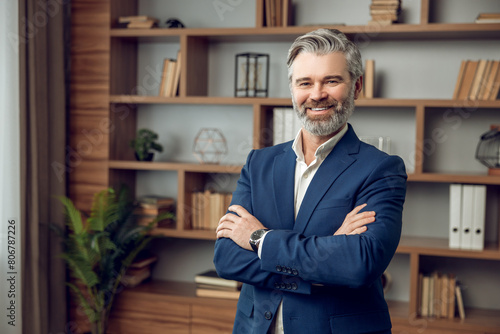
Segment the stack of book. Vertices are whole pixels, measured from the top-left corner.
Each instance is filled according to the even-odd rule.
[[[125,274],[122,278],[122,284],[127,287],[134,287],[138,285],[150,277],[151,277],[152,265],[157,261],[157,257],[154,255],[148,255],[146,256],[140,256],[130,265]]]
[[[500,90],[500,61],[496,60],[463,60],[461,64],[457,81],[455,87],[453,99],[466,100],[496,100]]]
[[[398,22],[400,11],[401,13],[401,0],[372,0],[370,7],[371,22],[370,20],[367,24],[382,25],[390,25],[393,23]]]
[[[230,205],[232,197],[232,193],[218,193],[207,190],[203,192],[192,192],[192,215],[191,220],[193,229],[211,230],[215,230],[221,217],[225,215],[227,210]]]
[[[145,196],[138,199],[138,206],[134,211],[134,215],[136,220],[139,225],[147,225],[153,221],[158,215],[166,213],[175,213],[175,202],[173,198],[164,197],[153,195]],[[171,227],[175,222],[171,219],[165,219],[160,221],[159,221],[157,226],[164,228]]]
[[[222,298],[233,299],[238,299],[242,283],[237,281],[220,278],[215,270],[211,270],[195,275],[196,291],[196,295],[200,297]]]
[[[434,272],[429,274],[420,273],[419,280],[418,310],[419,316],[424,317],[443,318],[454,319],[456,314],[457,308],[460,319],[465,319],[465,314],[461,290],[454,274],[443,274],[438,272]]]
[[[477,17],[475,21],[475,23],[500,23],[500,13],[480,13]]]
[[[169,58],[164,59],[163,67],[160,86],[159,92],[159,96],[170,97],[174,97],[178,95],[178,90],[180,78],[181,66],[180,50],[177,55],[177,59],[173,59]]]
[[[265,11],[264,19],[265,17],[265,26],[269,27],[273,27],[288,26],[292,24],[292,16],[293,18],[292,9],[292,0],[265,0],[264,12]]]
[[[146,29],[151,28],[159,26],[158,25],[159,20],[153,17],[150,17],[146,15],[140,15],[138,16],[123,16],[119,17],[118,21],[119,25],[128,28],[144,28]]]

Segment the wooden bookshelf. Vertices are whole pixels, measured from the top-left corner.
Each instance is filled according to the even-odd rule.
[[[137,172],[164,171],[177,173],[177,224],[171,228],[156,228],[153,233],[173,238],[200,240],[215,240],[214,231],[193,230],[187,213],[191,204],[190,194],[205,183],[209,174],[239,174],[242,165],[210,165],[176,162],[135,162],[127,143],[135,133],[139,109],[145,105],[193,105],[250,106],[253,116],[253,147],[257,149],[271,144],[261,135],[272,119],[273,107],[291,106],[291,99],[279,97],[261,98],[239,98],[219,96],[208,96],[209,76],[208,50],[212,43],[290,42],[298,36],[319,27],[308,26],[262,27],[263,0],[256,0],[256,24],[254,28],[122,29],[115,27],[118,16],[138,14],[138,0],[104,0],[100,1],[74,0],[71,5],[72,19],[70,122],[70,151],[68,158],[69,195],[80,210],[89,210],[94,193],[107,187],[125,183],[134,192]],[[119,333],[136,332],[146,333],[143,328],[150,328],[151,332],[208,333],[231,332],[231,324],[234,317],[235,301],[196,298],[192,284],[187,283],[154,281],[138,288],[124,291],[118,299],[118,308],[112,318],[113,328]],[[487,245],[483,251],[449,250],[447,239],[403,237],[397,251],[410,257],[409,302],[389,301],[395,332],[419,333],[425,324],[425,333],[500,333],[500,312],[496,310],[469,309],[465,321],[454,320],[416,319],[417,279],[421,255],[465,259],[500,261],[500,241]],[[375,98],[356,100],[356,106],[362,108],[402,108],[414,110],[415,118],[415,170],[407,180],[414,183],[456,183],[485,184],[500,191],[500,177],[474,174],[445,174],[425,170],[423,144],[426,138],[426,118],[433,113],[449,109],[484,109],[497,114],[500,109],[500,101],[464,101],[448,99],[398,99]],[[490,40],[496,44],[500,39],[500,24],[452,23],[429,23],[430,0],[420,0],[420,24],[395,24],[388,26],[320,26],[339,29],[352,37],[369,36],[371,40],[390,41],[403,41],[457,40],[466,43],[472,39]],[[133,91],[138,81],[138,49],[141,43],[178,43],[182,59],[180,95],[176,97],[144,96]],[[90,139],[83,134],[98,130]],[[81,145],[92,139],[90,148]],[[219,314],[214,314],[219,308],[224,311]]]

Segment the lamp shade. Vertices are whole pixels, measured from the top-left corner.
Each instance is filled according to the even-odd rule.
[[[496,127],[489,131],[488,131],[481,135],[480,140],[477,146],[476,151],[476,159],[489,168],[493,169],[500,168],[500,127]]]

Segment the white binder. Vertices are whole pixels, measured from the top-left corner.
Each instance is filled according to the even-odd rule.
[[[474,185],[462,185],[462,221],[460,241],[462,249],[472,249],[472,229],[474,201]]]
[[[462,184],[450,184],[449,205],[449,248],[460,248],[461,224],[461,214],[462,188]]]
[[[486,198],[486,185],[475,185],[474,188],[474,199],[472,229],[472,238],[471,249],[476,250],[484,250],[484,236],[485,220]]]

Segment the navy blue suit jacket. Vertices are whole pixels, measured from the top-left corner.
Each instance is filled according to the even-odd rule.
[[[249,155],[233,195],[232,203],[243,206],[267,227],[273,230],[267,234],[262,247],[261,259],[253,252],[241,248],[230,239],[223,238],[216,241],[214,259],[217,272],[222,277],[243,282],[233,332],[262,334],[267,332],[281,300],[283,300],[283,321],[286,334],[301,333],[361,333],[390,330],[391,324],[387,306],[383,294],[380,278],[394,255],[400,239],[402,223],[402,213],[406,190],[406,173],[402,158],[390,156],[360,141],[350,125],[348,130],[319,168],[306,193],[296,218],[294,220],[294,173],[296,156],[291,147],[292,142],[252,151]],[[363,234],[333,236],[353,207],[367,202],[365,210],[376,211],[376,219]]]

